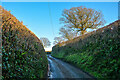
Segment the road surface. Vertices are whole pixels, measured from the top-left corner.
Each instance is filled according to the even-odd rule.
[[[49,55],[48,54],[49,67],[49,71],[48,75],[49,73],[49,78],[92,78],[93,80],[93,78],[79,69],[67,63],[53,57]]]

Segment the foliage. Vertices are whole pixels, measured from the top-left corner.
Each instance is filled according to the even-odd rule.
[[[61,59],[65,57],[64,55],[66,54],[63,52],[58,53],[60,54],[53,54],[55,55],[52,54],[53,57],[56,57]]]
[[[44,47],[47,47],[51,45],[50,43],[51,43],[48,39],[48,38],[43,37],[39,39],[41,40]]]
[[[119,56],[120,48],[119,50],[120,45],[118,31],[118,27],[120,23],[120,20],[114,22],[109,25],[88,34],[86,34],[70,41],[68,41],[67,40],[66,45],[62,46],[57,45],[53,47],[52,56],[63,59],[64,60],[70,63],[75,65],[85,71],[96,77],[102,79],[100,78],[108,79],[108,80],[112,78],[115,79],[120,79],[120,54]]]
[[[2,75],[3,79],[13,78],[17,79],[15,78],[41,78],[46,77],[47,73],[47,60],[45,52],[41,42],[36,35],[32,32],[25,26],[24,26],[22,22],[18,21],[9,11],[7,11],[0,6],[0,9],[2,9],[2,14],[0,14],[1,15],[2,15],[2,48]]]
[[[46,51],[47,54],[51,54],[51,51]]]

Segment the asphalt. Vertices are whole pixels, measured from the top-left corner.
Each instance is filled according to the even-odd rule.
[[[94,79],[92,77],[81,70],[75,67],[74,66],[62,61],[59,59],[57,59],[53,57],[50,55],[48,55],[49,67],[49,73],[48,74],[49,78],[81,78],[85,79],[83,78],[90,79]]]

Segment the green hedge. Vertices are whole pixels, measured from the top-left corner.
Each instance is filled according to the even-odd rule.
[[[116,26],[112,26],[114,30],[110,30],[111,28],[103,28],[103,30],[106,29],[107,32],[102,33],[96,32],[95,34],[91,34],[91,35],[86,37],[85,39],[90,39],[87,41],[82,41],[84,43],[80,45],[81,41],[80,42],[72,42],[74,43],[72,47],[70,42],[64,46],[59,47],[58,45],[54,46],[53,49],[52,56],[56,57],[57,58],[63,59],[63,60],[75,65],[76,66],[89,73],[99,79],[100,78],[104,78],[108,79],[112,78],[116,79],[120,79],[120,48],[119,50],[120,45],[119,38],[118,39],[118,34],[113,34],[118,32],[118,25]],[[75,46],[75,43],[81,46],[77,48],[73,46]],[[100,37],[101,34],[105,34],[104,35]],[[57,50],[58,50],[56,54],[55,51]],[[95,39],[94,36],[97,36]],[[119,23],[120,21],[116,22]],[[109,26],[111,26],[110,24]],[[92,41],[93,40],[95,41]]]
[[[2,9],[2,42],[2,78],[5,79],[11,78],[9,79],[16,78],[27,78],[42,78],[47,77],[47,67],[48,63],[47,59],[46,54],[43,47],[41,42],[36,35],[32,32],[25,26],[24,26],[22,22],[18,21],[10,12],[5,10],[0,6],[0,9]]]

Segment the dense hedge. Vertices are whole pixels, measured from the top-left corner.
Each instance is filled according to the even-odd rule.
[[[120,79],[120,48],[119,50],[120,44],[118,31],[118,27],[120,27],[120,20],[118,20],[109,25],[97,30],[79,37],[73,40],[69,41],[66,42],[61,44],[57,44],[57,45],[53,47],[52,56],[63,59],[64,60],[75,65],[85,71],[98,78],[115,78]]]
[[[0,15],[2,15],[2,74],[3,79],[8,78],[26,78],[42,78],[47,76],[47,66],[48,62],[47,59],[46,54],[40,40],[39,40],[37,36],[26,27],[23,23],[19,21],[8,11],[7,11],[0,6],[0,9],[2,9],[2,14],[1,13]]]

